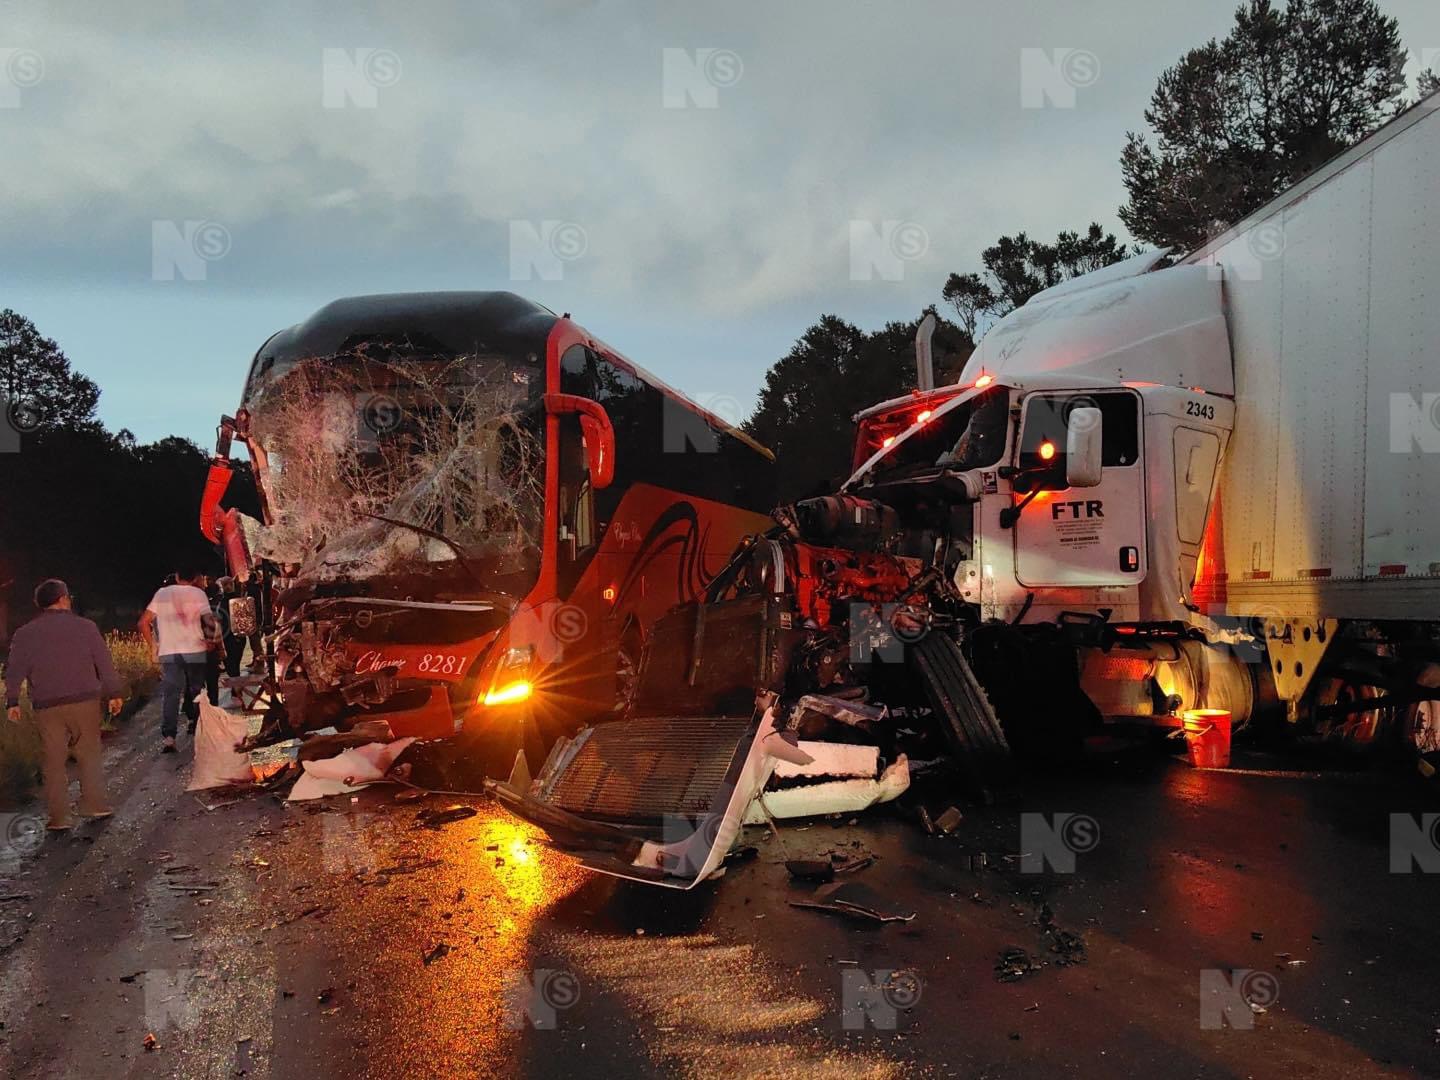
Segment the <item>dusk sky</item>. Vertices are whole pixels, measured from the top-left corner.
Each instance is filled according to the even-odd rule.
[[[949,271],[979,269],[979,251],[1003,232],[1046,236],[1096,220],[1121,234],[1119,152],[1165,66],[1231,25],[1234,3],[1205,0],[1050,0],[1013,6],[974,2],[649,4],[624,2],[437,3],[248,5],[160,0],[134,5],[0,1],[0,140],[5,212],[0,217],[0,303],[27,315],[102,387],[101,419],[146,441],[175,432],[209,445],[217,416],[235,408],[246,365],[263,339],[340,295],[436,289],[512,289],[573,317],[634,360],[724,414],[748,415],[766,370],[822,312],[872,327],[935,303]],[[1399,22],[1414,72],[1440,55],[1440,7],[1431,0],[1382,0]]]

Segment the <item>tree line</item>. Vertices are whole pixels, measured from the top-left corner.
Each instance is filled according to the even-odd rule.
[[[80,608],[107,628],[129,629],[155,588],[182,562],[220,570],[214,549],[198,533],[198,509],[210,458],[193,442],[176,436],[141,445],[127,429],[110,434],[95,416],[101,392],[93,380],[75,371],[55,341],[43,336],[30,320],[11,310],[0,311],[0,509],[0,647],[32,613],[31,592],[37,582],[53,575],[67,580]],[[236,483],[237,497],[243,498],[249,485]]]

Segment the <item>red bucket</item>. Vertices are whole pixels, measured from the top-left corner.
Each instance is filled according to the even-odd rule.
[[[1182,715],[1185,737],[1192,765],[1198,768],[1224,768],[1229,766],[1230,760],[1231,726],[1231,713],[1227,710],[1201,709],[1185,711]]]

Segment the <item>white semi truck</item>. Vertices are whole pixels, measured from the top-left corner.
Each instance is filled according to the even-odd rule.
[[[1440,98],[1432,96],[1207,244],[1179,260],[1145,254],[1044,291],[994,325],[976,348],[956,388],[916,396],[905,428],[901,401],[862,414],[860,440],[876,447],[844,490],[882,503],[916,506],[927,488],[953,491],[969,519],[969,552],[954,567],[958,590],[986,622],[1014,628],[1008,662],[980,672],[1003,715],[1004,681],[1034,677],[1012,671],[1025,645],[1058,628],[1077,651],[1081,686],[1103,715],[1163,715],[1182,708],[1226,707],[1240,725],[1269,702],[1329,735],[1367,744],[1389,731],[1436,750],[1436,687],[1440,683],[1440,523],[1432,509],[1440,490]]]

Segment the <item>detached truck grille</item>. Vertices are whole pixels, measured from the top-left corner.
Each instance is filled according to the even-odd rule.
[[[671,815],[702,815],[710,812],[722,790],[728,798],[726,778],[734,761],[749,750],[752,721],[748,718],[673,717],[633,719],[596,726],[561,774],[550,782],[544,800],[559,808],[584,817],[636,824],[656,823]]]

